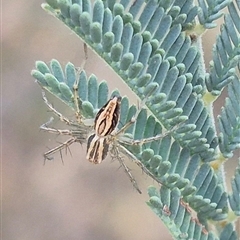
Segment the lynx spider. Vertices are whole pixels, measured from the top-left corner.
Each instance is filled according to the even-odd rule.
[[[62,130],[49,127],[53,120],[53,117],[46,123],[41,126],[40,129],[51,133],[71,136],[71,138],[58,146],[44,153],[44,159],[51,160],[51,155],[57,152],[67,148],[75,142],[83,143],[87,141],[87,159],[91,162],[98,164],[102,162],[110,151],[112,159],[117,159],[132,183],[135,189],[140,193],[141,193],[136,181],[124,161],[121,153],[131,159],[141,168],[143,172],[162,185],[162,183],[144,166],[142,162],[135,157],[130,151],[125,148],[122,144],[131,145],[142,145],[142,144],[158,140],[171,133],[173,129],[162,134],[143,139],[135,140],[123,137],[125,132],[131,125],[135,123],[140,112],[145,103],[146,100],[141,103],[136,112],[129,122],[127,122],[121,129],[117,129],[120,113],[121,97],[113,96],[98,112],[94,120],[94,131],[91,130],[93,128],[87,119],[83,119],[80,109],[78,91],[79,78],[78,77],[74,84],[73,89],[74,102],[76,107],[76,117],[77,121],[70,120],[57,111],[49,102],[43,90],[42,93],[42,97],[45,103],[52,112],[65,124],[75,128],[72,130]],[[86,57],[86,49],[84,48]],[[145,99],[147,99],[146,95]]]

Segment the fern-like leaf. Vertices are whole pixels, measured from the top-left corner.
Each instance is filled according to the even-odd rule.
[[[216,27],[216,23],[213,22],[223,15],[223,12],[220,11],[224,8],[232,1],[228,0],[216,0],[218,1],[212,0],[206,0],[208,1],[202,0],[198,0],[199,5],[201,10],[200,10],[198,15],[200,23],[206,28],[212,28]]]
[[[148,204],[165,223],[175,238],[200,239],[236,239],[237,237],[233,224],[228,222],[231,213],[236,217],[239,213],[239,168],[236,172],[232,182],[232,194],[228,195],[222,181],[223,174],[219,165],[219,159],[231,157],[233,153],[240,145],[240,103],[239,60],[240,47],[239,32],[239,2],[232,3],[228,0],[198,0],[199,6],[192,0],[176,1],[138,0],[134,2],[127,0],[116,1],[108,0],[104,1],[96,0],[93,4],[88,0],[49,0],[42,7],[60,20],[79,36],[91,48],[104,59],[128,86],[136,96],[143,100],[144,105],[135,121],[118,140],[120,152],[134,161],[140,161],[143,169],[147,169],[149,175],[161,185],[160,194],[153,188],[149,189],[150,200]],[[49,66],[43,62],[38,61],[32,74],[40,86],[56,96],[75,111],[77,110],[74,95],[74,85],[78,81],[78,98],[81,115],[86,119],[94,118],[98,110],[106,103],[110,96],[120,94],[117,90],[110,93],[106,82],[98,80],[93,74],[88,77],[84,70],[78,72],[73,64],[68,63],[63,70],[58,60],[52,60]],[[222,16],[222,10],[228,5],[229,14],[225,14],[224,23],[213,52],[213,59],[209,76],[205,71],[200,40],[197,30],[199,26],[196,16],[200,20],[200,28],[215,28],[215,20]],[[228,90],[228,97],[218,119],[220,133],[218,138],[210,106],[226,86]],[[121,104],[119,129],[132,119],[139,109],[134,105],[130,105],[127,97],[123,97]],[[197,213],[196,219],[192,218],[192,210]],[[219,227],[212,231],[216,222]],[[215,236],[217,231],[220,237]]]
[[[239,61],[240,57],[240,26],[239,28],[240,17],[238,13],[240,10],[236,5],[238,4],[230,3],[228,7],[229,13],[225,15],[224,22],[221,29],[221,34],[218,36],[216,44],[213,50],[213,61],[210,63],[211,67],[210,74],[207,78],[206,83],[208,91],[215,95],[219,95],[224,87],[228,85],[235,78],[236,66]]]

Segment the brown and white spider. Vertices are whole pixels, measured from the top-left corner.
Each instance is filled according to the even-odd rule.
[[[161,184],[149,170],[144,166],[142,162],[135,157],[125,146],[128,145],[139,145],[158,140],[170,133],[168,132],[144,139],[134,140],[130,136],[126,137],[125,132],[131,125],[135,123],[144,103],[139,107],[136,113],[122,128],[118,129],[117,128],[120,116],[121,98],[120,96],[112,96],[105,105],[101,107],[95,117],[94,122],[90,119],[85,119],[82,117],[79,105],[78,88],[79,83],[77,80],[73,87],[74,97],[74,101],[77,109],[76,114],[77,121],[72,121],[65,117],[52,106],[47,99],[44,91],[42,91],[42,96],[44,101],[50,110],[62,121],[73,129],[62,130],[49,127],[53,119],[52,117],[50,121],[42,125],[40,129],[56,134],[67,135],[72,137],[58,146],[48,151],[43,155],[45,159],[52,160],[51,155],[65,148],[68,148],[72,143],[76,142],[83,143],[87,141],[87,149],[86,158],[91,162],[95,164],[101,163],[106,157],[109,152],[113,159],[117,159],[129,177],[135,189],[140,193],[141,193],[136,181],[124,161],[124,156],[126,156],[135,162],[142,170],[144,172],[159,183]]]

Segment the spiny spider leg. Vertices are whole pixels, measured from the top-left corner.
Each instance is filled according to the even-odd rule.
[[[85,123],[81,122],[81,124],[78,124],[78,123],[68,119],[55,109],[51,103],[47,99],[44,91],[42,91],[42,97],[45,103],[48,107],[61,121],[70,126],[76,127],[76,130],[59,130],[52,128],[47,127],[52,123],[53,119],[53,117],[51,117],[49,121],[41,126],[40,129],[53,133],[57,133],[65,135],[75,135],[79,136],[81,134],[85,134],[89,131],[90,127],[83,124]],[[88,120],[89,122],[91,121],[89,120]]]
[[[136,122],[138,116],[141,111],[142,108],[139,108],[135,114],[130,120],[130,121],[127,122],[122,128],[117,131],[114,135],[118,135],[126,131],[130,126]]]
[[[82,122],[81,117],[82,119],[81,115],[81,111],[80,109],[81,105],[81,101],[79,97],[78,90],[79,83],[80,77],[80,73],[79,76],[76,76],[76,79],[73,85],[73,95],[74,101],[76,108],[76,118],[78,123],[80,124]],[[87,46],[85,42],[84,45],[84,52],[85,58],[82,64],[81,65],[79,72],[82,73],[80,72],[84,69],[87,59],[88,59]]]
[[[86,141],[86,136],[88,133],[88,129],[84,127],[77,125],[78,129],[72,130],[67,130],[69,129],[63,130],[47,127],[52,123],[53,119],[53,116],[48,122],[40,126],[40,129],[51,133],[63,135],[69,135],[74,137],[78,142],[82,143]]]
[[[88,58],[88,50],[87,45],[85,42],[83,47],[84,49],[84,54],[85,58],[81,66],[81,69],[84,69],[86,63]]]
[[[42,97],[45,103],[48,107],[61,121],[66,123],[67,125],[74,126],[80,126],[76,123],[75,123],[62,115],[60,112],[58,112],[48,100],[46,97],[46,95],[44,91],[42,91]]]
[[[138,193],[142,194],[142,193],[138,186],[136,181],[131,173],[131,171],[130,170],[124,162],[122,158],[123,157],[118,156],[117,159],[118,160],[120,164],[123,168],[125,172],[129,178],[133,186],[138,192]]]
[[[140,140],[136,140],[124,137],[125,136],[119,138],[119,142],[124,143],[122,144],[133,145],[142,145],[150,142],[159,140],[172,133],[180,126],[178,125],[174,127],[168,131],[165,132],[154,136],[152,137],[144,138]]]
[[[76,81],[74,83],[73,87],[74,103],[76,107],[76,118],[78,123],[81,124],[82,120],[81,122],[81,113],[80,109],[81,101],[78,94],[78,93],[79,77],[76,77]]]
[[[46,123],[40,126],[40,129],[51,133],[64,135],[68,135],[72,136],[73,135],[71,130],[62,130],[48,127],[52,122],[54,119],[52,116],[49,121]]]
[[[118,135],[124,132],[133,124],[137,121],[138,116],[140,113],[143,107],[144,106],[147,99],[148,95],[147,95],[144,100],[142,100],[138,107],[137,106],[137,110],[136,113],[132,117],[129,122],[128,122],[120,129],[114,134],[117,135]]]
[[[139,115],[147,100],[150,95],[151,97],[151,94],[156,90],[156,86],[154,89],[147,94],[146,95],[142,101],[140,103],[137,108],[137,111],[136,112],[129,122],[126,123],[122,128],[117,131],[115,135],[118,135],[124,132],[133,124],[137,121],[138,115]]]
[[[120,152],[121,152],[127,156],[142,169],[143,172],[149,176],[158,183],[164,186],[164,184],[158,179],[145,167],[143,163],[139,160],[128,150],[124,147],[119,144],[118,147]]]
[[[44,153],[44,164],[46,159],[48,160],[52,160],[54,158],[49,156],[52,155],[57,152],[60,151],[60,155],[61,154],[61,150],[65,148],[68,148],[72,143],[77,142],[77,138],[73,137],[75,138],[71,138],[66,141],[58,146],[54,148],[53,148],[48,151]],[[62,159],[62,154],[61,157]]]
[[[53,119],[52,117],[49,121],[41,126],[40,125],[40,129],[51,133],[63,135],[68,135],[73,137],[69,139],[63,143],[56,147],[51,149],[45,153],[44,154],[44,165],[46,159],[48,160],[52,160],[53,158],[49,156],[59,151],[61,156],[62,162],[63,162],[61,151],[64,148],[68,148],[71,144],[75,142],[79,142],[81,144],[86,140],[86,136],[84,136],[88,133],[84,130],[78,129],[80,130],[63,130],[47,127],[52,123]]]
[[[116,147],[117,146],[113,146],[112,151],[111,149],[112,156],[115,160],[116,158],[120,164],[121,167],[123,167],[125,173],[126,173],[130,180],[134,188],[141,194],[142,194],[141,190],[139,188],[135,179],[131,173],[130,169],[128,168],[123,159],[120,155]]]
[[[44,165],[47,158],[47,160],[51,160],[54,158],[52,157],[48,157],[51,155],[59,151],[60,151],[60,153],[62,161],[63,162],[61,151],[62,149],[66,147],[67,148],[74,142],[78,141],[78,139],[76,135],[75,137],[71,138],[63,143],[56,147],[51,149],[45,153],[44,154]],[[73,135],[72,131],[68,130],[61,130],[48,127],[52,122],[53,120],[53,116],[49,121],[41,126],[40,125],[40,129],[51,133],[64,135],[68,135],[73,136]],[[80,140],[79,142],[81,143]]]
[[[68,151],[69,152],[72,158],[72,152],[71,154],[70,145],[72,144],[68,144],[67,146],[66,144],[65,151],[66,156]],[[62,160],[63,163],[62,153],[61,149],[60,152],[60,153]],[[56,143],[63,144],[62,142],[58,142]],[[79,142],[77,140],[77,138],[75,142]],[[66,143],[68,141],[67,139]],[[81,145],[81,142],[80,143]]]
[[[183,123],[179,123],[181,124],[178,124],[171,129],[163,133],[155,135],[156,136],[146,138],[139,140],[130,139],[129,137],[124,137],[124,135],[118,138],[119,142],[129,145],[140,145],[154,141],[155,141],[159,140],[168,135],[172,133],[180,127]],[[147,95],[146,97],[141,103],[138,107],[138,109],[134,115],[130,120],[130,121],[126,123],[123,127],[116,132],[117,133],[112,134],[113,138],[115,136],[121,135],[120,134],[125,132],[132,124],[136,123],[138,116],[140,113],[147,99]]]

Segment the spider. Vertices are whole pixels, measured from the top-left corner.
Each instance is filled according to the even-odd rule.
[[[174,129],[152,137],[137,140],[133,140],[133,138],[125,137],[124,133],[131,125],[135,123],[140,112],[146,101],[142,101],[135,114],[122,128],[117,129],[120,115],[121,100],[121,96],[112,96],[103,107],[100,108],[93,122],[92,120],[83,118],[81,113],[80,106],[80,101],[78,93],[79,79],[78,77],[73,86],[73,98],[76,109],[76,117],[77,121],[72,121],[65,117],[53,107],[53,105],[49,103],[44,91],[42,91],[42,97],[45,103],[52,112],[63,122],[73,129],[62,130],[49,127],[53,120],[53,117],[46,123],[41,126],[40,129],[52,133],[71,136],[71,138],[57,146],[44,153],[44,161],[54,159],[50,156],[59,151],[62,159],[61,151],[68,148],[73,143],[78,142],[81,144],[87,141],[87,151],[86,158],[91,162],[95,164],[100,164],[106,157],[109,152],[112,158],[118,160],[121,166],[129,177],[135,189],[140,193],[141,193],[136,181],[125,163],[121,154],[133,160],[142,170],[144,172],[160,184],[163,185],[142,163],[142,162],[135,157],[124,145],[142,145],[142,144],[158,140],[171,133]],[[86,59],[87,57],[86,50],[84,47]],[[146,95],[144,99],[148,99]]]
[[[91,132],[91,127],[84,125],[79,114],[76,112],[78,123],[72,121],[65,117],[52,106],[47,99],[44,91],[42,91],[42,97],[44,101],[48,107],[60,120],[64,122],[69,126],[74,127],[74,130],[62,130],[49,127],[53,120],[53,117],[49,121],[41,126],[40,125],[40,129],[48,132],[58,134],[71,136],[71,138],[56,147],[51,149],[44,153],[44,160],[52,160],[51,155],[59,151],[62,157],[61,150],[67,148],[75,142],[83,143],[87,140],[87,153],[86,158],[91,162],[95,164],[101,163],[106,157],[111,143],[111,138],[114,136],[107,134],[112,132],[115,128],[118,122],[119,116],[119,103],[121,99],[120,97],[115,97],[108,101],[106,105],[100,109],[95,119],[94,130],[95,128],[95,133],[89,135],[89,132]],[[116,158],[119,162],[122,167],[129,177],[135,189],[140,193],[142,193],[138,186],[136,181],[132,175],[129,169],[123,160],[122,156],[118,154],[116,146],[111,149],[111,154],[112,158]],[[114,116],[114,121],[112,118],[112,125],[107,127],[111,129],[106,132],[106,123],[109,124],[109,118],[105,124],[102,120],[101,122],[99,117],[106,113],[111,114],[106,108],[109,105],[113,106],[116,101],[118,102],[116,110]]]

